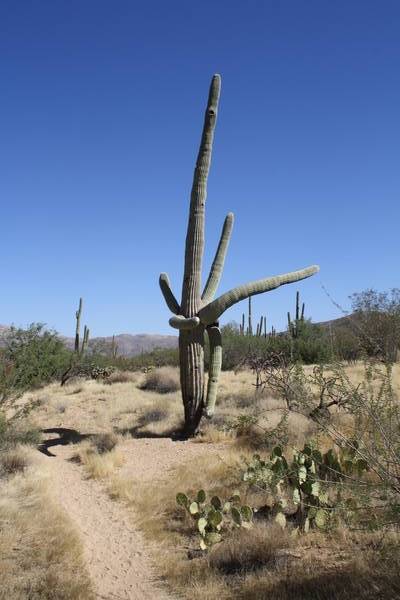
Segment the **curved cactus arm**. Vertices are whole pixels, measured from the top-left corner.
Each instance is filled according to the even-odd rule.
[[[202,300],[204,304],[208,304],[214,297],[218,287],[222,274],[224,264],[233,226],[234,218],[233,213],[228,213],[225,219],[222,230],[220,239],[213,263],[211,267],[209,276],[202,295]]]
[[[222,295],[201,309],[198,314],[202,323],[208,325],[213,323],[229,308],[238,302],[254,295],[266,292],[286,284],[295,282],[311,276],[319,271],[319,267],[314,265],[304,269],[268,278],[258,280],[236,287]]]
[[[205,416],[211,418],[214,413],[217,394],[218,382],[221,370],[222,360],[222,343],[221,332],[217,323],[207,327],[207,331],[210,345],[210,351],[209,368],[207,394],[205,403],[204,412]]]
[[[175,314],[179,314],[180,308],[178,303],[171,289],[168,275],[165,273],[161,273],[159,279],[159,284],[163,295],[167,305],[170,310]]]
[[[187,330],[194,329],[200,324],[200,320],[198,316],[187,318],[181,315],[177,315],[170,318],[169,321],[170,326],[176,329],[181,330]]]

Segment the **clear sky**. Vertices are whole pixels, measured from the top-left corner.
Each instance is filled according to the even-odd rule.
[[[269,326],[284,327],[288,308],[293,310],[296,288],[306,303],[306,315],[319,322],[340,315],[325,294],[322,285],[347,309],[349,293],[372,287],[382,290],[400,286],[399,194],[400,190],[400,3],[396,0],[269,0],[135,1],[71,0],[1,1],[0,6],[0,125],[1,269],[0,324],[44,321],[64,334],[72,334],[78,296],[85,298],[85,320],[94,336],[125,332],[174,333],[168,326],[169,314],[158,287],[159,272],[168,271],[176,294],[180,297],[189,195],[210,78],[215,71],[222,75],[222,92],[206,206],[205,280],[226,212],[235,212],[235,224],[220,293],[244,281],[297,269],[316,262],[322,268],[318,277],[254,298],[254,316],[266,313]],[[226,312],[224,322],[240,318],[245,302]]]

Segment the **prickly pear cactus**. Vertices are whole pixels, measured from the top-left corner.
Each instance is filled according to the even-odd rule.
[[[306,444],[301,451],[293,450],[291,464],[285,458],[282,447],[278,446],[274,448],[269,458],[265,460],[261,459],[260,455],[255,455],[243,474],[243,480],[250,485],[255,485],[271,492],[275,499],[271,511],[277,523],[284,528],[287,522],[286,515],[286,510],[290,505],[295,508],[295,521],[300,529],[306,532],[312,527],[326,529],[333,524],[335,515],[343,504],[343,486],[337,485],[345,482],[350,474],[356,473],[360,476],[369,468],[366,461],[360,459],[354,442],[350,447],[343,448],[338,452],[331,448],[323,454],[312,443]],[[345,504],[348,508],[349,503],[345,500]]]
[[[208,503],[205,491],[200,489],[193,501],[187,495],[181,492],[177,493],[176,500],[177,504],[184,509],[196,523],[196,528],[199,535],[199,545],[202,550],[206,550],[223,539],[223,535],[229,530],[236,527],[250,528],[252,525],[253,515],[253,511],[251,507],[247,505],[241,505],[240,500],[240,495],[236,492],[226,501],[221,500],[218,496],[213,496]]]

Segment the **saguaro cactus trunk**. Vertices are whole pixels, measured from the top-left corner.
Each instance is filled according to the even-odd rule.
[[[220,75],[214,75],[211,83],[205,116],[202,136],[193,179],[185,251],[185,262],[181,301],[179,305],[171,289],[167,273],[160,274],[160,287],[168,307],[175,314],[169,321],[171,326],[179,330],[180,375],[185,421],[185,432],[188,437],[195,434],[203,414],[211,418],[214,412],[222,357],[222,346],[221,335],[218,323],[219,318],[229,307],[242,300],[252,296],[310,276],[319,270],[314,266],[298,271],[252,282],[233,289],[214,300],[221,277],[233,225],[233,214],[229,213],[225,219],[219,243],[203,293],[201,291],[201,278],[204,247],[204,226],[208,176],[211,159],[214,131],[216,122],[221,82]],[[210,362],[207,391],[205,395],[204,355],[205,331],[207,331],[210,345]]]

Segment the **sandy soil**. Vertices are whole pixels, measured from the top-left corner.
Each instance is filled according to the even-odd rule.
[[[88,571],[92,580],[97,598],[107,600],[165,600],[173,598],[157,579],[151,557],[151,549],[145,544],[142,534],[135,524],[134,514],[121,503],[111,500],[101,482],[85,478],[84,469],[69,459],[74,453],[74,445],[67,446],[55,446],[51,448],[54,457],[43,457],[51,471],[54,484],[53,491],[58,501],[68,514],[81,534]],[[165,477],[166,471],[199,455],[218,452],[219,447],[187,442],[173,442],[168,439],[135,439],[124,442],[119,448],[124,457],[124,464],[119,473],[125,478],[131,478],[136,481],[155,480]]]

